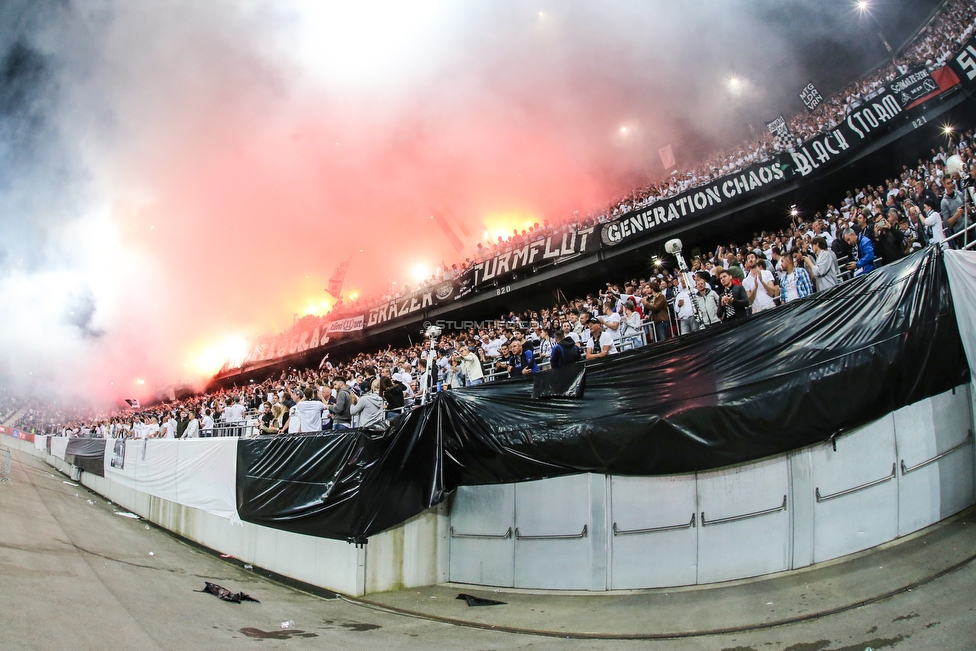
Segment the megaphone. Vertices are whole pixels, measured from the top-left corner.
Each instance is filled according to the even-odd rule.
[[[666,242],[665,247],[666,252],[673,255],[677,255],[681,253],[682,247],[682,243],[680,239],[676,238]]]

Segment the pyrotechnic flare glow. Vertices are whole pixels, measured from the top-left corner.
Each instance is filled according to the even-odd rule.
[[[19,382],[63,396],[66,387],[88,398],[125,398],[137,376],[149,387],[174,383],[187,372],[209,373],[240,352],[221,343],[229,332],[255,338],[289,329],[296,314],[326,314],[322,294],[337,262],[360,250],[345,281],[358,287],[354,295],[372,299],[389,290],[392,279],[414,286],[441,263],[451,265],[472,255],[483,231],[493,242],[540,223],[607,210],[609,203],[666,174],[656,152],[671,143],[682,161],[700,161],[739,138],[744,119],[774,115],[795,98],[795,81],[814,70],[825,88],[839,87],[879,63],[850,13],[818,0],[795,0],[787,12],[769,12],[762,4],[706,0],[702,3],[550,3],[545,12],[514,0],[468,3],[427,0],[196,2],[6,0],[0,4],[0,167],[5,171],[0,190],[0,361]],[[714,94],[730,64],[743,73],[742,93],[763,92],[736,112]],[[885,8],[925,20],[940,0],[887,0]],[[830,60],[803,61],[800,54],[822,41],[830,42]],[[444,238],[456,226],[463,249]],[[912,17],[892,41],[909,37]],[[409,278],[422,254],[428,268]],[[440,232],[431,209],[450,227]]]
[[[523,230],[527,231],[536,224],[542,224],[544,219],[535,214],[528,212],[502,212],[486,215],[482,220],[482,224],[492,243],[496,242],[499,237],[505,239],[513,235],[516,231],[520,234]]]

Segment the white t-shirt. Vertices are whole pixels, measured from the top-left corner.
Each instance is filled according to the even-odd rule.
[[[577,343],[581,345],[584,349],[589,347],[592,337],[589,327],[585,327],[582,331],[578,333]]]
[[[798,270],[794,268],[794,271],[783,276],[782,280],[782,284],[785,291],[786,301],[791,302],[800,298],[798,291],[797,282]]]
[[[755,291],[756,293],[752,306],[752,311],[755,313],[775,306],[774,297],[769,296],[765,288],[759,284],[750,272],[742,282],[743,288],[750,293]],[[768,284],[773,283],[774,279],[772,272],[765,270],[761,270],[761,278]]]
[[[675,297],[676,315],[679,320],[690,319],[694,318],[694,307],[692,303],[690,295],[686,290],[683,289],[677,293]]]
[[[229,423],[239,423],[244,421],[244,415],[246,408],[241,403],[235,403],[226,407],[223,413],[223,421]]]
[[[600,335],[598,344],[598,348],[595,352],[601,352],[604,347],[609,346],[609,354],[612,355],[618,353],[615,342],[608,332],[604,331]],[[593,352],[594,344],[592,337],[591,338],[586,345],[588,352]]]
[[[301,432],[301,418],[297,410],[297,404],[291,407],[289,411],[288,434],[293,434]],[[321,427],[321,422],[316,430],[317,432]]]
[[[613,341],[615,343],[619,342],[621,334],[620,329],[620,323],[621,319],[619,314],[612,312],[611,314],[603,316],[602,320],[606,328],[603,334],[609,334]],[[617,324],[617,329],[610,328],[611,324]]]
[[[177,430],[177,422],[171,418],[164,422],[162,426],[163,432],[162,438],[169,439],[175,438],[176,428]]]
[[[482,345],[485,352],[486,356],[493,357],[497,357],[500,353],[500,349],[503,344],[507,343],[507,339],[503,337],[499,337]]]
[[[320,400],[305,400],[296,404],[294,408],[298,416],[301,432],[316,432],[322,430],[322,412],[327,408]],[[292,428],[289,427],[289,433]]]
[[[932,236],[930,239],[931,243],[937,243],[946,240],[944,232],[941,214],[936,211],[931,211],[924,221],[924,225],[932,229]]]

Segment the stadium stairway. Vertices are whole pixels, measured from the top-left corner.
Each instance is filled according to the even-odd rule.
[[[17,422],[26,414],[29,409],[26,405],[18,410],[5,421],[0,424],[7,427],[12,427],[16,426]]]

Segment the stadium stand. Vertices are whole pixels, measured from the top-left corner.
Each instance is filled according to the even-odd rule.
[[[350,411],[368,413],[360,402],[375,403],[379,395],[384,417],[393,418],[428,399],[433,392],[547,369],[555,353],[558,365],[565,355],[612,354],[739,318],[829,289],[839,282],[930,245],[955,246],[963,227],[961,200],[976,172],[972,130],[946,139],[946,144],[904,164],[900,174],[849,191],[811,216],[795,214],[788,225],[776,224],[689,260],[694,278],[682,277],[671,263],[662,262],[655,277],[612,278],[602,284],[595,282],[591,292],[562,302],[501,315],[487,327],[438,335],[429,344],[360,352],[342,361],[325,358],[319,368],[289,369],[238,388],[222,389],[127,412],[103,413],[17,398],[8,391],[0,391],[0,423],[12,418],[19,429],[41,433],[107,437],[179,437],[269,434],[320,430],[358,422]],[[921,65],[930,71],[940,68],[973,32],[976,9],[971,3],[953,0],[922,30],[894,63],[889,63],[825,100],[816,112],[791,117],[792,148],[832,128],[894,78]],[[780,152],[771,137],[766,136],[686,167],[592,215],[547,221],[479,250],[478,260],[518,247],[524,238],[602,223],[741,169]],[[396,297],[387,295],[336,306],[327,317],[304,317],[292,329],[354,313]],[[446,269],[425,283],[430,286],[459,274],[477,261],[470,259]],[[962,170],[950,174],[946,165],[952,155],[962,159]]]

